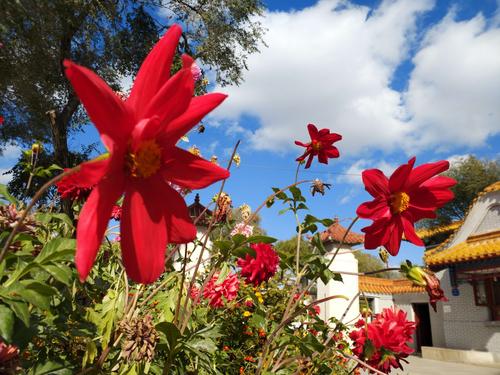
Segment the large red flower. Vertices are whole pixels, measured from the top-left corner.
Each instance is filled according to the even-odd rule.
[[[386,308],[380,314],[376,315],[372,322],[362,324],[360,329],[351,332],[349,336],[353,341],[354,346],[353,351],[355,355],[364,360],[370,365],[384,372],[388,373],[392,367],[402,369],[401,360],[409,356],[414,350],[407,345],[413,341],[412,335],[415,330],[415,323],[407,320],[407,316],[404,311],[394,308]]]
[[[101,79],[91,71],[66,60],[66,74],[96,127],[109,153],[109,158],[85,163],[78,175],[85,177],[89,185],[96,185],[81,212],[77,230],[76,266],[82,281],[88,276],[94,261],[116,201],[124,194],[121,220],[121,243],[123,262],[129,277],[137,282],[148,283],[155,281],[164,269],[164,260],[167,243],[187,243],[196,237],[196,229],[189,216],[185,202],[169,183],[190,189],[204,188],[214,182],[229,177],[228,171],[177,147],[176,142],[206,115],[223,101],[226,96],[221,94],[211,94],[193,97],[194,83],[191,67],[193,60],[184,54],[182,69],[170,78],[171,66],[181,32],[181,27],[174,25],[149,53],[139,70],[129,97],[124,101]]]
[[[263,243],[251,244],[250,246],[255,252],[255,258],[248,254],[243,258],[238,259],[237,263],[240,268],[241,266],[241,275],[246,278],[246,281],[255,285],[256,286],[260,285],[262,282],[267,281],[276,273],[279,262],[279,257],[271,245]]]
[[[306,148],[305,153],[295,160],[300,162],[304,160],[308,157],[305,168],[309,168],[314,157],[317,156],[320,163],[328,164],[328,158],[339,158],[339,150],[332,144],[342,139],[341,135],[334,133],[330,133],[330,130],[325,128],[318,131],[318,130],[314,124],[308,124],[308,130],[311,140],[309,143],[304,143],[299,141],[295,141],[295,144]]]
[[[455,196],[449,189],[457,183],[454,179],[443,176],[435,176],[449,169],[449,163],[445,161],[425,164],[414,168],[415,158],[411,158],[408,163],[402,165],[388,178],[378,169],[365,170],[362,174],[365,189],[376,199],[359,205],[356,214],[360,217],[374,220],[373,224],[362,229],[365,234],[365,249],[374,249],[382,245],[394,256],[399,252],[401,240],[404,233],[406,239],[416,245],[423,246],[423,241],[415,234],[414,223],[424,218],[436,218],[435,210],[443,206]]]

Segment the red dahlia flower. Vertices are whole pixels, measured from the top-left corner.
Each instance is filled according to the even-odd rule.
[[[112,209],[111,218],[112,218],[117,221],[119,221],[121,217],[122,211],[122,210],[121,206],[117,205],[114,205]]]
[[[246,278],[246,282],[254,284],[256,286],[260,285],[262,282],[267,281],[276,273],[279,262],[279,257],[271,245],[263,243],[251,244],[250,246],[255,252],[255,258],[248,254],[243,258],[238,259],[237,263],[240,268],[241,266],[241,275]]]
[[[82,171],[68,175],[57,182],[56,183],[56,187],[58,192],[63,199],[77,200],[81,200],[86,199],[89,195],[91,191],[95,184],[90,184],[86,177],[87,171],[81,172]],[[88,169],[91,164],[83,164],[81,169]],[[68,171],[69,169],[65,167],[64,172]]]
[[[319,163],[328,164],[328,158],[339,158],[339,150],[332,144],[342,139],[341,135],[334,133],[330,133],[329,129],[324,128],[318,131],[318,130],[314,124],[308,124],[308,130],[311,140],[312,141],[306,144],[299,141],[295,141],[296,145],[307,148],[306,149],[305,153],[295,160],[300,162],[308,158],[305,168],[309,168],[314,157],[314,156],[318,156]]]
[[[215,274],[212,278],[206,285],[203,291],[203,297],[209,300],[209,304],[213,307],[223,307],[225,302],[221,299],[224,297],[226,301],[230,301],[236,298],[239,288],[239,280],[236,274],[233,273],[228,275],[221,283],[217,283],[219,275]]]
[[[412,335],[415,330],[415,323],[407,321],[405,312],[396,308],[392,309],[384,309],[381,314],[376,315],[373,321],[368,323],[358,330],[352,331],[349,336],[353,340],[354,344],[353,353],[373,367],[387,373],[391,370],[391,367],[398,368],[402,368],[400,361],[410,355],[414,350],[407,345],[413,341]]]
[[[177,147],[176,142],[206,115],[223,101],[226,96],[221,94],[211,94],[193,97],[194,83],[191,67],[193,62],[190,56],[182,55],[183,67],[173,77],[169,77],[181,29],[175,24],[156,45],[145,59],[137,75],[129,97],[124,101],[102,80],[91,71],[68,60],[64,62],[67,76],[97,129],[109,153],[109,158],[84,163],[78,175],[86,180],[89,186],[96,184],[81,212],[77,230],[76,266],[82,281],[88,276],[105,232],[115,202],[124,194],[120,224],[123,262],[129,277],[137,282],[150,283],[156,280],[164,269],[165,250],[168,243],[187,243],[196,237],[196,229],[189,216],[185,201],[168,183],[191,189],[200,189],[229,176],[228,171]]]
[[[357,216],[375,221],[372,225],[361,229],[365,234],[365,249],[374,249],[382,245],[394,256],[399,252],[401,240],[404,233],[406,239],[416,245],[423,246],[424,242],[415,234],[414,223],[424,218],[436,218],[435,210],[443,206],[455,196],[449,189],[457,183],[454,179],[443,176],[435,176],[449,169],[449,163],[445,161],[425,164],[414,168],[415,158],[411,158],[408,163],[402,165],[388,178],[378,169],[365,170],[362,175],[365,188],[375,199],[360,205],[357,210]]]

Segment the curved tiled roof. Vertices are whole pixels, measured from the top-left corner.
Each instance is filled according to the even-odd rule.
[[[368,293],[381,294],[394,294],[417,293],[421,293],[425,292],[425,287],[415,286],[410,280],[406,279],[385,279],[367,276],[359,276],[358,282],[360,292]]]
[[[340,224],[338,218],[335,218],[333,224],[320,234],[321,241],[325,243],[330,242],[340,243],[342,240],[347,230],[347,229]],[[362,234],[356,233],[351,230],[348,234],[344,241],[344,244],[351,245],[355,245],[360,244],[364,242],[364,235]]]
[[[462,225],[463,221],[456,221],[449,224],[444,225],[431,228],[425,228],[417,230],[416,233],[421,239],[425,239],[433,236],[437,234],[441,234],[454,231]]]
[[[490,232],[483,235],[469,237],[466,241],[457,244],[451,247],[445,248],[456,236],[462,225],[459,225],[449,237],[442,243],[438,246],[425,252],[424,255],[424,262],[429,265],[441,265],[474,260],[485,259],[493,257],[500,256],[500,231]],[[478,194],[469,206],[464,216],[467,217],[472,208],[481,197],[492,192],[500,191],[500,180],[486,187],[483,191]]]
[[[494,257],[500,257],[500,231],[495,231],[483,235],[470,237],[465,241],[439,252],[428,255],[425,259],[427,264],[430,266],[435,266],[449,264],[493,258]]]

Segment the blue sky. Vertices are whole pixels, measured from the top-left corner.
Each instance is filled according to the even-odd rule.
[[[281,187],[293,182],[296,165],[294,160],[303,151],[292,143],[296,139],[308,142],[306,126],[309,122],[343,135],[344,139],[337,144],[342,156],[326,165],[314,163],[310,169],[301,172],[301,179],[319,178],[334,185],[325,196],[310,197],[308,184],[302,187],[312,214],[318,217],[339,217],[347,226],[359,204],[370,198],[362,186],[360,174],[363,169],[378,168],[390,174],[395,167],[416,155],[418,163],[447,159],[454,160],[470,153],[489,159],[500,157],[500,14],[496,0],[460,1],[445,0],[345,1],[277,1],[266,1],[268,8],[261,22],[268,30],[264,38],[268,46],[260,48],[262,53],[250,56],[245,81],[238,87],[211,87],[216,91],[228,93],[229,97],[215,113],[204,121],[206,132],[202,135],[192,132],[185,146],[196,145],[207,159],[214,154],[225,164],[236,141],[240,140],[241,167],[233,169],[225,190],[232,196],[234,207],[246,203],[255,208],[270,194],[273,186]],[[280,204],[262,211],[262,225],[271,236],[286,240],[295,234],[294,219],[289,215],[278,215]],[[391,263],[396,264],[407,258],[420,264],[423,250],[405,243],[401,252]],[[85,134],[73,137],[70,144],[74,147],[98,140],[94,129],[89,127]],[[6,169],[15,160],[17,149],[13,147],[8,149],[0,163],[0,171]],[[208,202],[219,187],[215,186],[199,192],[203,202]],[[356,227],[357,231],[370,222],[362,220]],[[191,195],[187,197],[188,205],[195,197]]]

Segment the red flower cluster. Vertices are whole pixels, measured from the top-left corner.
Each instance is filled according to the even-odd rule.
[[[19,365],[19,350],[16,346],[12,345],[8,345],[1,341],[0,342],[0,373],[13,374],[17,373],[20,369],[18,365]]]
[[[55,184],[58,192],[62,199],[78,200],[82,200],[86,199],[89,195],[94,185],[89,183],[87,179],[85,178],[84,173],[80,173],[76,172],[65,177],[60,180]],[[64,172],[68,171],[69,169],[65,167]],[[87,165],[82,165],[83,168],[87,168]]]
[[[236,274],[232,273],[227,276],[221,283],[217,283],[219,275],[216,273],[206,285],[203,291],[203,297],[208,300],[209,300],[209,304],[213,307],[224,307],[224,302],[222,298],[223,296],[226,301],[230,301],[236,298],[239,288],[239,280]]]
[[[402,165],[388,178],[378,169],[365,170],[362,175],[366,191],[373,196],[374,200],[361,204],[357,210],[357,216],[373,220],[373,224],[362,229],[365,234],[365,249],[374,249],[383,245],[393,257],[398,254],[403,234],[407,240],[416,245],[423,246],[423,241],[415,234],[414,223],[425,218],[436,218],[435,210],[443,206],[448,202],[453,199],[454,195],[449,189],[457,183],[454,179],[443,176],[435,176],[449,169],[449,161],[442,161],[425,164],[414,168],[415,158],[411,158],[408,163]]]
[[[4,117],[0,115],[0,125],[3,125],[4,121]]]
[[[328,164],[328,158],[339,158],[339,150],[332,144],[342,139],[341,135],[334,133],[330,133],[329,129],[324,128],[318,131],[318,130],[314,124],[308,124],[308,130],[311,140],[309,143],[304,143],[299,141],[295,141],[296,145],[307,148],[303,155],[295,160],[301,162],[307,157],[308,157],[305,168],[309,168],[315,155],[318,156],[319,163]]]
[[[248,254],[243,258],[238,259],[237,263],[240,268],[241,266],[241,275],[246,278],[246,281],[257,286],[263,282],[269,280],[276,273],[279,262],[279,257],[271,245],[263,243],[249,245],[255,252],[255,258]]]
[[[82,209],[77,228],[76,266],[82,282],[86,279],[94,262],[115,203],[124,194],[123,207],[120,223],[122,257],[127,274],[133,280],[142,283],[153,283],[164,270],[165,250],[168,243],[177,244],[190,242],[195,238],[197,232],[188,213],[185,201],[169,184],[174,184],[187,189],[200,189],[229,176],[228,171],[213,164],[176,146],[178,140],[225,99],[227,95],[211,94],[194,97],[194,81],[191,69],[194,60],[186,55],[182,55],[182,68],[170,78],[171,67],[182,31],[179,26],[173,25],[147,56],[139,70],[129,96],[124,101],[99,77],[91,71],[68,60],[64,61],[67,76],[92,121],[95,125],[109,153],[107,157],[83,164],[78,176],[86,182],[86,186],[95,186]]]
[[[309,310],[308,312],[309,316],[313,317],[319,315],[321,310],[320,311],[320,307],[317,305],[313,305]]]
[[[121,217],[122,211],[122,207],[118,205],[114,205],[112,209],[111,218],[113,218],[115,220],[119,221]]]
[[[412,336],[415,330],[415,323],[407,321],[405,312],[396,308],[392,309],[384,309],[381,314],[376,315],[373,321],[368,323],[364,321],[356,325],[362,327],[358,330],[352,331],[349,335],[354,343],[353,353],[373,367],[381,371],[388,373],[393,368],[402,368],[400,361],[409,356],[414,350],[407,345],[413,341]]]

